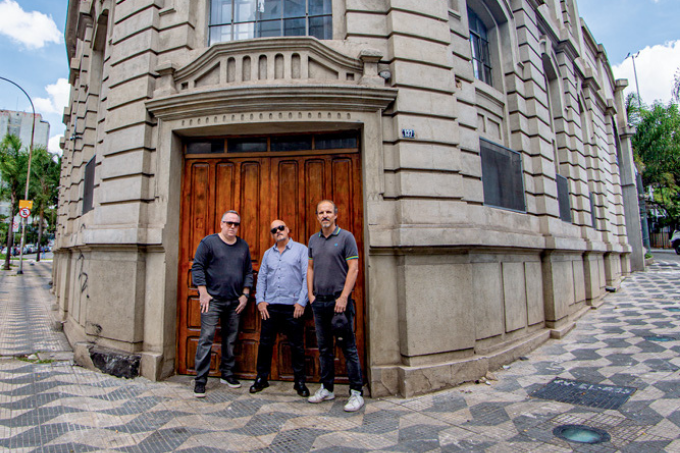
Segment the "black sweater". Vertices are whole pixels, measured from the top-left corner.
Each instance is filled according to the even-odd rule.
[[[241,296],[244,288],[253,288],[253,273],[250,253],[248,244],[239,237],[234,245],[227,245],[216,233],[202,239],[195,253],[192,269],[192,281],[195,286],[206,286],[209,294],[215,298],[222,300],[234,300]]]

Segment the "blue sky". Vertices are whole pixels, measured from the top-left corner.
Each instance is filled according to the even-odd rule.
[[[603,44],[616,78],[627,78],[629,82],[627,92],[635,89],[635,83],[632,58],[626,59],[626,55],[639,53],[635,60],[640,94],[644,102],[650,104],[657,99],[666,102],[670,100],[674,74],[680,69],[680,0],[581,0],[577,3],[579,11],[597,42]]]
[[[596,40],[605,47],[616,78],[629,78],[629,90],[635,89],[632,60],[625,58],[628,53],[640,52],[635,60],[641,95],[645,102],[650,103],[657,98],[667,102],[670,98],[673,76],[680,66],[680,0],[580,0],[578,4],[579,14],[584,18]],[[68,100],[68,66],[63,35],[68,0],[0,0],[0,76],[10,79],[22,86],[32,98],[36,108],[51,125],[50,151],[57,152],[59,136],[63,135],[64,127],[61,121],[63,109]],[[30,105],[23,94],[9,83],[0,80],[0,109],[30,111]]]

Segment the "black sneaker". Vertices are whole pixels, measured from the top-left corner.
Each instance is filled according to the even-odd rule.
[[[227,385],[231,388],[239,388],[241,387],[241,383],[233,376],[222,376],[220,382]]]
[[[251,387],[250,386],[249,392],[252,393],[257,393],[261,391],[265,388],[269,387],[269,384],[267,380],[263,378],[259,377],[258,376]]]
[[[206,395],[206,387],[204,383],[195,382],[194,392],[194,396],[198,398],[204,398]]]

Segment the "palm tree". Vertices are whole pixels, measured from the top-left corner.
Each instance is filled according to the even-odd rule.
[[[10,222],[18,212],[18,207],[21,194],[21,188],[25,182],[28,154],[22,150],[22,144],[20,139],[15,135],[9,134],[0,143],[0,177],[3,183],[3,198],[8,199],[10,203]],[[5,257],[4,270],[10,270],[10,259],[11,255],[10,250],[13,243],[13,232],[10,225],[7,236],[7,253]]]
[[[33,151],[31,170],[32,175],[31,182],[31,188],[33,192],[33,211],[39,214],[38,227],[38,239],[37,244],[38,248],[36,261],[40,261],[42,242],[42,236],[46,210],[57,203],[59,179],[61,165],[59,156],[55,162],[54,156],[48,152],[46,148],[42,147],[35,147]]]

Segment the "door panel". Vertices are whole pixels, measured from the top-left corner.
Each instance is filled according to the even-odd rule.
[[[194,357],[200,330],[200,313],[197,290],[191,283],[190,271],[194,252],[202,237],[218,231],[222,214],[229,209],[237,210],[241,215],[240,236],[249,244],[255,273],[259,270],[260,260],[265,250],[273,245],[268,227],[273,219],[282,219],[291,229],[291,238],[306,245],[311,234],[318,232],[319,226],[314,213],[316,205],[322,198],[331,198],[338,204],[339,214],[338,225],[354,233],[359,247],[363,251],[360,155],[357,151],[353,153],[335,154],[331,151],[326,155],[246,158],[206,157],[186,158],[182,192],[180,245],[178,323],[178,373],[194,374]],[[236,347],[237,377],[255,378],[258,341],[261,321],[252,296],[241,318],[241,326]],[[306,372],[309,381],[319,381],[318,351],[311,308],[307,307],[304,317],[305,325]],[[275,344],[271,379],[293,380],[290,348],[283,335],[279,335]],[[363,273],[361,270],[354,293],[357,309],[356,326],[358,347],[362,364],[364,364],[364,320]],[[211,375],[217,376],[221,345],[219,328],[211,354]],[[336,373],[338,382],[348,382],[340,348],[336,352]],[[360,269],[363,269],[363,257],[360,252]]]

